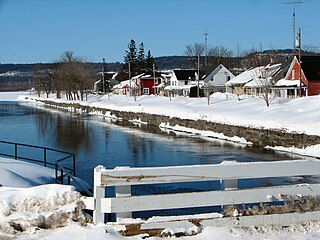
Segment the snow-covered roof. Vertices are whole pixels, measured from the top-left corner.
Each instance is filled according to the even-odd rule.
[[[161,88],[165,86],[165,83],[161,83],[155,86],[153,87],[156,88]]]
[[[275,85],[277,87],[287,87],[292,86],[299,87],[300,85],[300,80],[290,80],[282,79],[278,81]]]
[[[262,71],[263,67],[256,67],[256,68],[248,70],[238,75],[226,83],[227,86],[230,86],[240,84],[245,84],[251,81],[255,78],[260,76]]]
[[[271,86],[272,85],[270,81],[270,78],[267,79],[263,78],[254,78],[253,80],[249,82],[244,85],[244,88],[261,88],[263,86],[269,86],[267,85]]]
[[[245,84],[251,81],[256,78],[265,77],[263,78],[269,77],[276,73],[281,67],[281,64],[276,64],[272,65],[268,64],[267,66],[260,66],[246,71],[240,74],[232,79],[226,83],[226,86],[239,85]]]
[[[118,84],[113,86],[114,89],[121,89],[126,86],[130,87],[130,83],[131,85],[131,88],[135,88],[137,87],[137,83],[136,85],[135,81],[131,80],[125,80],[126,81],[123,81]],[[131,83],[129,82],[131,81]]]
[[[163,89],[166,90],[181,90],[183,89],[179,86],[167,86]]]

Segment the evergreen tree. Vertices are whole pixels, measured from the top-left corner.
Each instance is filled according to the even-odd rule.
[[[151,52],[149,49],[147,54],[146,61],[146,69],[151,69],[151,70],[153,69],[154,59],[152,55],[151,56]]]
[[[137,58],[138,63],[138,67],[140,71],[144,69],[146,64],[145,53],[144,47],[144,43],[142,41],[141,44],[139,46],[139,50]]]
[[[137,53],[136,44],[134,40],[132,38],[128,45],[128,50],[125,51],[125,55],[124,60],[125,63],[124,68],[125,70],[129,70],[129,64],[130,62],[130,67],[131,73],[136,74],[137,70]]]

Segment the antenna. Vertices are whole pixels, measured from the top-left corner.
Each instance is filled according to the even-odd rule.
[[[205,37],[205,67],[207,64],[207,40],[209,33],[207,31],[207,29],[206,29],[204,34],[203,34]]]
[[[295,40],[296,36],[294,35],[296,35],[295,30],[295,10],[296,6],[303,3],[302,1],[298,0],[296,1],[285,2],[282,4],[288,4],[293,5],[293,54],[295,54]]]

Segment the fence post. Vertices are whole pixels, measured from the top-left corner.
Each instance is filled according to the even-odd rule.
[[[229,179],[227,180],[220,180],[221,188],[221,190],[234,190],[238,188],[238,179]]]
[[[44,148],[44,164],[45,168],[47,164],[47,159],[46,148]]]
[[[76,163],[75,158],[76,158],[74,154],[73,155],[73,176],[76,177]]]
[[[131,186],[129,185],[125,186],[116,186],[115,189],[115,196],[118,197],[130,197],[131,195]],[[116,221],[119,221],[119,219],[126,218],[132,218],[132,212],[124,212],[120,213],[116,213]],[[121,167],[117,167],[114,169],[128,169],[131,167],[127,166],[123,166]]]
[[[104,213],[102,213],[101,199],[104,198],[105,198],[105,187],[103,186],[101,186],[101,173],[100,171],[105,168],[101,165],[100,165],[94,168],[94,187],[93,185],[94,191],[94,203],[93,220],[94,224],[104,223]]]
[[[18,154],[17,144],[15,142],[15,159],[16,159],[19,157],[17,156]]]

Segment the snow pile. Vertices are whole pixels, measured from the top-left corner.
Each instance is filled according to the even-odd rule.
[[[81,212],[82,206],[80,199],[80,194],[74,190],[73,186],[66,186],[53,184],[51,185],[45,185],[28,188],[8,188],[4,187],[0,188],[0,231],[6,234],[13,235],[23,233],[31,233],[39,229],[46,229],[67,226],[71,220],[83,222],[84,221],[84,217]]]
[[[162,123],[158,126],[162,129],[166,129],[164,130],[183,132],[193,134],[200,136],[211,138],[215,138],[217,139],[229,141],[241,144],[250,145],[252,145],[252,143],[247,141],[242,137],[236,137],[238,136],[230,137],[226,136],[222,133],[218,133],[210,131],[199,130],[185,127],[177,125],[173,126],[172,126],[168,123]]]
[[[29,187],[36,186],[42,184],[47,184],[55,182],[55,170],[42,166],[29,163],[7,158],[0,158],[0,186],[11,187]]]
[[[272,147],[268,146],[264,148],[268,149],[272,149],[277,151],[288,152],[305,156],[315,157],[319,158],[320,156],[320,144],[316,144],[318,145],[309,146],[301,149],[293,147],[285,148],[287,147],[280,146]]]

